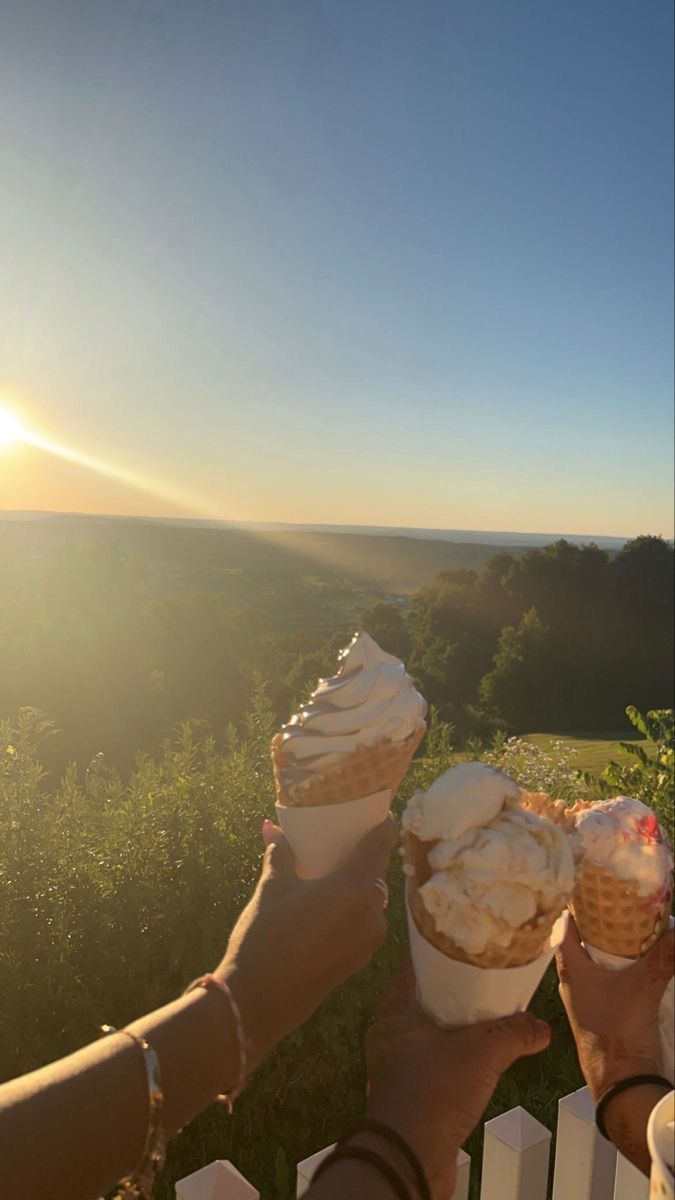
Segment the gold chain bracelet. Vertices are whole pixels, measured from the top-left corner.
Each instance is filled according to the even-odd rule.
[[[100,1030],[107,1035],[120,1033],[131,1039],[142,1051],[146,1074],[149,1100],[149,1113],[147,1134],[142,1157],[138,1166],[132,1174],[120,1180],[118,1186],[117,1200],[150,1200],[157,1174],[164,1164],[166,1157],[166,1140],[162,1122],[164,1098],[158,1059],[154,1050],[146,1038],[141,1035],[137,1035],[126,1029],[119,1030],[109,1025],[103,1025]]]

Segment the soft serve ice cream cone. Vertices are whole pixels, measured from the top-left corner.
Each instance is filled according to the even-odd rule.
[[[665,834],[653,810],[639,800],[623,797],[585,806],[576,814],[574,827],[579,863],[575,887],[570,907],[584,942],[611,954],[633,959],[646,952],[668,925],[672,887],[673,858]]]
[[[272,740],[272,758],[276,785],[278,818],[293,847],[299,871],[309,878],[335,868],[359,839],[386,816],[399,785],[426,730],[426,704],[413,685],[401,660],[384,652],[366,632],[359,632],[340,654],[337,675],[320,681],[309,701]]]
[[[403,816],[404,851],[411,946],[422,1007],[443,1024],[464,1024],[489,1016],[505,1015],[527,1005],[553,953],[553,931],[574,885],[574,864],[569,838],[552,821],[521,808],[519,787],[502,773],[479,763],[465,763],[446,772],[426,792],[413,795]]]

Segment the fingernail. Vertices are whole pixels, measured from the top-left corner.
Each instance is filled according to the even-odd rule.
[[[263,820],[261,832],[263,842],[266,848],[270,843],[271,833],[273,829],[273,822],[267,818]]]
[[[543,1038],[546,1037],[547,1040],[550,1040],[552,1032],[550,1027],[546,1022],[533,1016],[532,1021],[537,1033]]]

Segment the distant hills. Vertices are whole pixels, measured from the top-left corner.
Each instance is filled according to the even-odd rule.
[[[14,521],[55,520],[59,522],[115,522],[137,522],[181,527],[248,530],[254,532],[274,531],[347,534],[360,536],[401,537],[497,547],[540,547],[563,538],[576,545],[594,543],[603,549],[619,551],[629,538],[561,533],[444,529],[359,525],[299,524],[273,522],[241,522],[192,518],[175,518],[132,516],[127,517],[101,514],[55,513],[38,511],[0,510],[0,521]]]
[[[461,567],[478,570],[497,552],[519,553],[555,540],[561,535],[480,531],[397,529],[392,527],[300,525],[265,523],[236,524],[231,522],[31,512],[0,512],[0,541],[21,558],[36,561],[67,546],[113,543],[138,557],[162,589],[210,590],[225,593],[243,604],[262,601],[264,593],[290,596],[290,580],[303,581],[303,587],[357,589],[360,599],[406,597],[434,580],[441,570]],[[606,550],[617,552],[626,539],[610,538],[588,539],[567,535],[572,542],[595,541]]]

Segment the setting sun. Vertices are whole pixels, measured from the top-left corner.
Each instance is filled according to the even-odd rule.
[[[9,410],[0,406],[0,449],[13,443],[24,439],[25,435],[25,431],[16,416]]]

